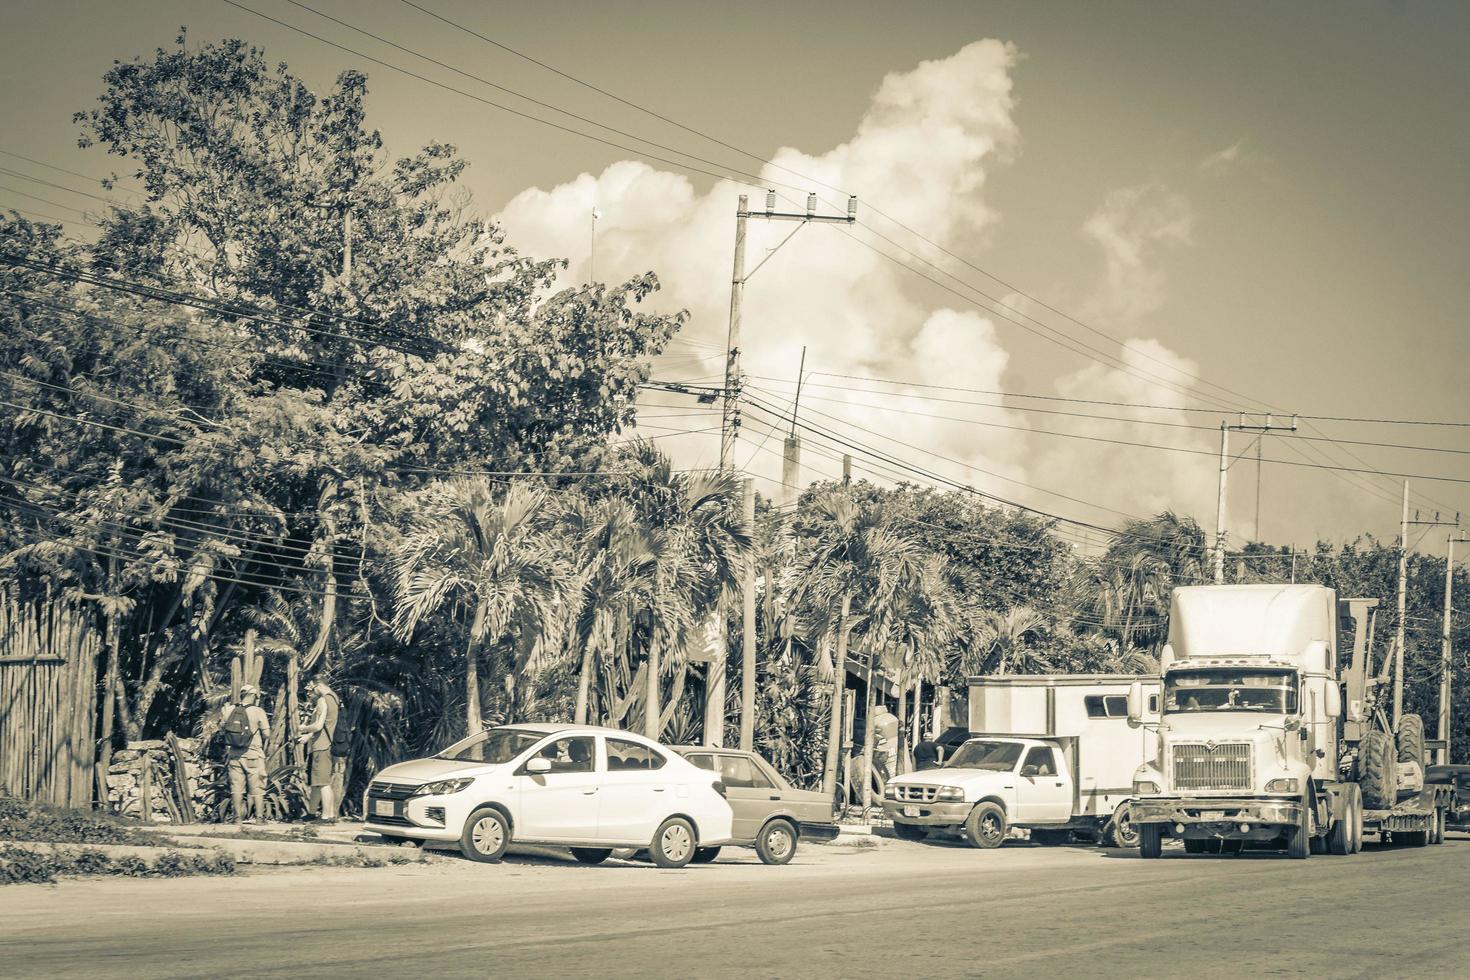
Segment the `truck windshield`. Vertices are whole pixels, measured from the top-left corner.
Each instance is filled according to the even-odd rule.
[[[1243,711],[1279,714],[1292,714],[1298,710],[1298,681],[1295,673],[1283,671],[1255,671],[1235,669],[1186,670],[1169,675],[1165,681],[1165,713],[1185,713],[1215,711]]]
[[[945,762],[944,767],[999,771],[1011,771],[1019,759],[1023,748],[1021,743],[1014,742],[983,740],[978,739],[966,742]]]

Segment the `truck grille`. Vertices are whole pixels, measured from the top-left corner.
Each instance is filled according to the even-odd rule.
[[[1231,743],[1212,746],[1199,743],[1174,744],[1172,751],[1174,788],[1181,790],[1248,790],[1252,787],[1250,745],[1246,743]]]
[[[938,787],[934,786],[906,785],[895,786],[896,798],[901,801],[908,802],[935,802]]]

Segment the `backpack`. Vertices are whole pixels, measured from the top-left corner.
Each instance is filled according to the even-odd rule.
[[[351,751],[351,736],[343,722],[342,713],[342,705],[340,700],[334,693],[330,695],[335,703],[337,708],[330,737],[330,753],[333,758],[345,758],[349,756]]]
[[[227,744],[231,747],[237,749],[249,749],[255,736],[246,707],[236,704],[225,719],[222,728]]]

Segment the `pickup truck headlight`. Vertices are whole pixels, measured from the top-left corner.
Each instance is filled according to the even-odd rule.
[[[1265,786],[1265,792],[1270,793],[1299,793],[1299,779],[1294,778],[1279,778],[1268,781]]]
[[[965,792],[962,787],[954,786],[940,786],[936,793],[936,800],[942,802],[963,802],[965,798]]]
[[[897,788],[894,784],[890,783],[885,785],[883,793],[884,799],[891,800],[897,800]]]
[[[450,795],[461,791],[469,786],[473,782],[473,778],[452,778],[423,784],[414,791],[413,796],[429,796]]]
[[[1133,795],[1150,795],[1160,793],[1160,787],[1156,782],[1149,780],[1135,780],[1133,783]]]

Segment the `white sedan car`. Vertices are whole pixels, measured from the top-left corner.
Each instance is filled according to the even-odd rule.
[[[490,729],[456,743],[437,755],[390,766],[373,778],[364,800],[365,828],[388,838],[456,842],[467,858],[498,862],[511,842],[566,846],[581,863],[596,864],[606,859],[614,848],[645,847],[658,866],[674,868],[688,864],[698,848],[717,847],[730,840],[733,814],[717,777],[645,737],[621,730],[560,724],[521,724]]]

